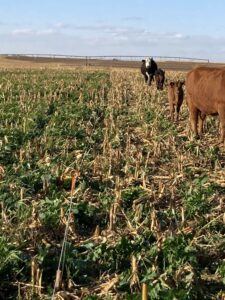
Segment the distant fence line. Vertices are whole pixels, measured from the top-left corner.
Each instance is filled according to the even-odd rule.
[[[74,59],[81,59],[86,60],[87,63],[90,60],[109,60],[130,61],[138,61],[143,59],[144,58],[148,57],[152,57],[157,60],[161,61],[165,61],[170,60],[168,61],[197,62],[202,62],[209,63],[209,59],[200,58],[186,57],[166,56],[145,55],[141,56],[137,56],[131,55],[133,56],[123,55],[111,55],[93,56],[95,55],[89,56],[68,55],[52,54],[0,54],[0,56],[9,57],[13,57],[18,58],[22,57],[43,58],[51,58],[53,59],[57,58]]]

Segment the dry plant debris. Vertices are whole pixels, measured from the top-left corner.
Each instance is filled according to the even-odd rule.
[[[0,299],[49,299],[53,288],[62,242],[67,221],[69,204],[72,196],[72,214],[70,218],[67,242],[59,288],[54,299],[141,299],[166,299],[224,299],[225,285],[225,221],[224,212],[225,190],[225,146],[218,146],[218,118],[207,118],[204,138],[195,141],[190,131],[187,107],[183,103],[179,123],[170,122],[167,89],[159,93],[154,86],[145,86],[139,70],[113,69],[97,70],[89,68],[71,70],[12,70],[1,70],[0,75],[0,191],[1,198],[0,215]],[[166,72],[167,80],[185,79],[185,72]],[[79,176],[71,194],[72,177],[79,172]]]

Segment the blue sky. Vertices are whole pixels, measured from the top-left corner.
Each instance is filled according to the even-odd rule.
[[[225,0],[190,0],[186,1],[180,0],[82,0],[0,0],[0,53],[25,53],[87,55],[107,55],[174,56],[208,58],[215,61],[225,61]]]

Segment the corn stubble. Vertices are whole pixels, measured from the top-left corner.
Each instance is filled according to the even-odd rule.
[[[19,269],[17,277],[9,275],[11,287],[18,286],[17,299],[46,299],[53,285],[57,262],[65,228],[69,218],[68,237],[63,268],[58,275],[57,290],[54,299],[141,299],[200,299],[204,294],[205,299],[223,299],[225,274],[224,251],[224,226],[225,150],[216,146],[218,120],[209,118],[206,123],[207,130],[202,140],[195,141],[190,131],[186,103],[182,106],[180,123],[170,122],[167,91],[158,92],[154,86],[149,87],[145,85],[138,71],[117,69],[105,71],[85,69],[72,71],[59,71],[58,75],[48,69],[42,74],[38,71],[4,71],[2,75],[1,92],[1,133],[0,146],[1,150],[0,175],[4,197],[0,207],[1,217],[1,242],[13,255],[9,264],[0,263],[0,272],[9,272],[13,268]],[[185,74],[167,71],[168,80],[184,79]],[[75,173],[79,175],[71,195],[71,181]],[[0,292],[6,293],[7,288],[3,277]],[[68,217],[68,208],[72,197],[72,214]],[[32,270],[29,278],[28,266]]]

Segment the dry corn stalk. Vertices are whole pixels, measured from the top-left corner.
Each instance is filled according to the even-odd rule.
[[[181,224],[184,225],[185,223],[185,218],[184,209],[185,208],[181,207]]]
[[[34,286],[36,283],[36,281],[37,267],[38,269],[36,257],[33,257],[31,261],[31,282]]]
[[[35,293],[41,295],[42,283],[42,277],[43,271],[38,267],[38,263],[36,257],[33,257],[31,261],[31,276],[32,290],[32,294]]]
[[[30,228],[34,228],[39,227],[41,223],[38,216],[38,202],[37,202],[33,200],[32,203],[31,221],[32,221],[30,225],[29,226]]]
[[[119,203],[122,201],[121,197],[121,193],[120,180],[119,176],[116,177],[115,190],[115,194],[116,202]]]
[[[0,165],[0,179],[2,179],[4,177],[5,173],[5,172],[4,168]]]
[[[76,232],[75,219],[75,215],[71,213],[70,214],[68,221],[68,228],[70,232],[72,235],[72,236],[76,236],[77,235]]]
[[[66,219],[64,209],[62,206],[60,209],[60,224],[64,224],[65,226],[66,222]]]
[[[148,287],[146,283],[143,283],[142,286],[142,300],[148,300]]]
[[[141,207],[141,205],[139,204],[134,206],[133,204],[133,207],[135,211],[135,214],[134,219],[138,224],[140,222],[142,214]]]
[[[4,223],[8,223],[9,222],[5,211],[4,204],[2,201],[0,204],[1,212],[1,216],[2,220]]]
[[[151,231],[154,231],[156,228],[156,221],[157,223],[156,218],[156,214],[154,209],[151,214],[151,223],[150,227]]]
[[[22,201],[24,198],[25,189],[23,188],[21,188],[20,191],[20,200]]]
[[[116,273],[115,276],[114,276],[108,280],[108,281],[101,284],[100,285],[100,286],[96,289],[101,291],[100,294],[104,296],[108,294],[110,290],[111,290],[116,286],[119,281],[119,277]]]
[[[119,204],[116,202],[114,202],[111,206],[109,216],[109,230],[112,230],[110,231],[114,230],[114,226],[116,222],[117,209],[118,209]]]
[[[55,286],[55,290],[58,291],[62,288],[62,272],[61,270],[57,270],[56,275]]]
[[[95,237],[99,237],[100,235],[100,227],[98,224],[95,229],[93,237],[94,236]]]
[[[36,289],[36,293],[39,295],[41,295],[42,280],[42,276],[43,272],[42,270],[38,268],[37,270],[36,279],[37,285]]]
[[[134,254],[131,258],[131,272],[130,287],[131,291],[135,290],[136,288],[140,286],[138,274],[138,269],[136,256],[135,258]]]
[[[225,212],[223,215],[223,222],[225,225]]]

